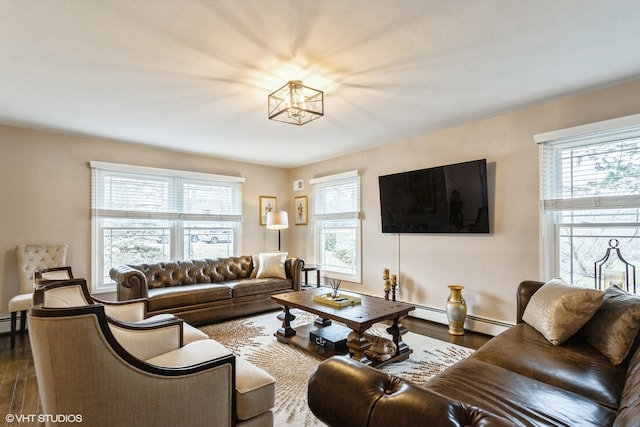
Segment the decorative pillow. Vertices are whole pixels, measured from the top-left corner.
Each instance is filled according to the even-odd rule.
[[[601,304],[604,295],[603,291],[571,285],[560,279],[555,279],[546,283],[536,292],[532,296],[523,314],[523,321],[537,330],[552,344],[559,345],[575,334],[594,314]]]
[[[286,274],[284,266],[285,261],[288,254],[287,252],[280,252],[276,253],[259,253],[257,278],[277,278],[286,279]]]
[[[593,317],[585,326],[582,332],[588,342],[595,348],[603,354],[615,365],[621,364],[628,354],[640,329],[640,297],[628,293],[617,287],[613,286],[605,290],[604,297],[602,304]]]
[[[253,270],[250,276],[251,279],[256,278],[259,266],[259,255],[252,255]]]

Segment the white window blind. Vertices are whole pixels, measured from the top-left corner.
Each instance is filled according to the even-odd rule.
[[[540,144],[540,200],[543,241],[542,276],[547,279],[559,276],[585,286],[593,286],[595,279],[592,265],[605,254],[608,240],[612,238],[618,239],[627,258],[640,260],[640,115],[636,115],[538,135],[533,139]]]
[[[314,186],[313,215],[314,220],[321,220],[347,218],[359,218],[360,212],[360,178],[355,170],[343,173],[310,180],[310,183]]]
[[[240,254],[242,211],[242,184],[245,178],[98,162],[91,162],[92,270],[92,287],[94,292],[113,291],[113,285],[109,276],[110,269],[121,264],[134,264],[184,259],[225,257]]]
[[[541,175],[545,178],[542,182],[541,194],[545,209],[563,209],[569,207],[580,207],[603,208],[636,206],[640,197],[640,128],[632,132],[608,134],[606,139],[601,135],[594,135],[591,140],[585,138],[551,141],[543,144],[541,151]]]
[[[360,178],[356,170],[352,171],[310,180],[313,187],[313,210],[315,253],[316,262],[327,277],[335,278],[357,282],[361,282],[361,232],[360,209]]]
[[[184,171],[140,167],[96,162],[91,162],[91,195],[92,215],[116,217],[168,219],[215,220],[239,221],[242,217],[242,183],[245,178],[193,173]]]

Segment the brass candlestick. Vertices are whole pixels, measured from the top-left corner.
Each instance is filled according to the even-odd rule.
[[[396,301],[396,296],[397,280],[397,276],[395,275],[391,275],[391,285],[392,297],[392,301]]]
[[[389,293],[391,289],[391,282],[389,278],[389,269],[385,268],[383,271],[384,288],[385,296],[385,300],[389,300]]]

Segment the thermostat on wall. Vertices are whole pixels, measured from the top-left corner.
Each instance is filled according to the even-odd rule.
[[[300,180],[294,180],[293,183],[293,191],[298,191],[303,190],[304,185],[303,182],[304,182],[303,179],[298,179]]]

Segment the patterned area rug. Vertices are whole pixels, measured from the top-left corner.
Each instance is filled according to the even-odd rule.
[[[273,334],[281,326],[276,317],[277,311],[256,316],[204,326],[200,329],[233,352],[268,372],[276,378],[276,404],[274,414],[274,426],[314,427],[325,425],[314,417],[307,405],[307,382],[310,376],[322,359],[296,347],[278,342]],[[381,370],[422,385],[431,378],[453,364],[468,357],[473,351],[466,348],[409,332],[402,339],[414,351],[408,360],[384,366]],[[292,323],[293,327],[313,322],[316,316],[299,310],[291,310],[297,317]],[[384,330],[388,326],[380,324],[373,327],[368,331],[391,338]]]

